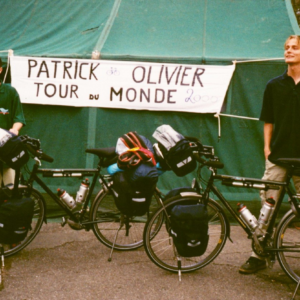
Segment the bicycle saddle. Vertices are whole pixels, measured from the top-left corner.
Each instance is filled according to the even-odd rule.
[[[90,149],[86,149],[85,152],[88,153],[94,154],[98,156],[100,158],[108,158],[113,156],[116,155],[115,151],[115,147],[111,147],[107,148],[101,148],[93,149],[95,148]]]
[[[280,165],[282,164],[288,167],[300,168],[300,158],[280,158],[277,160]]]
[[[100,165],[103,167],[108,167],[108,166],[117,162],[117,155],[115,152],[115,147],[110,147],[108,148],[89,149],[86,149],[85,151],[86,153],[90,153],[98,156],[100,160]]]

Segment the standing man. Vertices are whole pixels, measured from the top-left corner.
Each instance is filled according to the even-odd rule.
[[[265,171],[263,179],[267,180],[282,181],[286,180],[286,169],[276,164],[279,158],[300,158],[300,119],[299,115],[300,111],[300,36],[293,35],[288,37],[285,43],[284,57],[287,64],[287,70],[284,74],[273,79],[268,82],[264,94],[263,103],[260,120],[264,122],[264,152],[266,163]],[[250,274],[262,269],[266,268],[266,260],[253,253],[245,264],[240,267],[239,272],[243,274]],[[278,190],[261,191],[262,205],[266,199],[270,197],[277,201],[280,191]],[[294,184],[298,193],[300,192],[300,176],[293,176]]]
[[[11,86],[0,81],[0,128],[8,130],[14,134],[19,136],[19,132],[24,125],[26,124],[23,112],[22,107],[18,93],[15,88]],[[0,176],[1,184],[3,180],[4,185],[9,184],[14,182],[14,178],[15,174],[14,170],[10,168],[1,162],[0,163]],[[1,57],[0,59],[0,74],[3,70]]]

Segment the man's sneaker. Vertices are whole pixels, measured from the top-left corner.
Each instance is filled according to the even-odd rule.
[[[266,266],[266,261],[264,260],[259,259],[255,257],[250,257],[245,264],[244,264],[240,267],[239,272],[243,274],[251,274],[256,272],[259,270],[264,269],[268,266]]]

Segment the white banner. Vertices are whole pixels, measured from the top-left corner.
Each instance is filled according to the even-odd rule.
[[[11,72],[12,84],[17,90],[23,103],[72,106],[83,107],[97,107],[144,110],[171,111],[178,111],[200,113],[219,113],[221,109],[229,83],[235,68],[235,64],[227,66],[195,65],[168,64],[118,61],[49,58],[11,56]]]

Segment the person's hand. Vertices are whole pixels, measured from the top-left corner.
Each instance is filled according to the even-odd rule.
[[[13,128],[9,129],[9,131],[10,132],[16,135],[19,135],[19,131],[16,129]]]
[[[270,152],[270,148],[268,148],[264,149],[265,160],[266,159],[267,161],[269,154],[270,156],[271,150]]]

